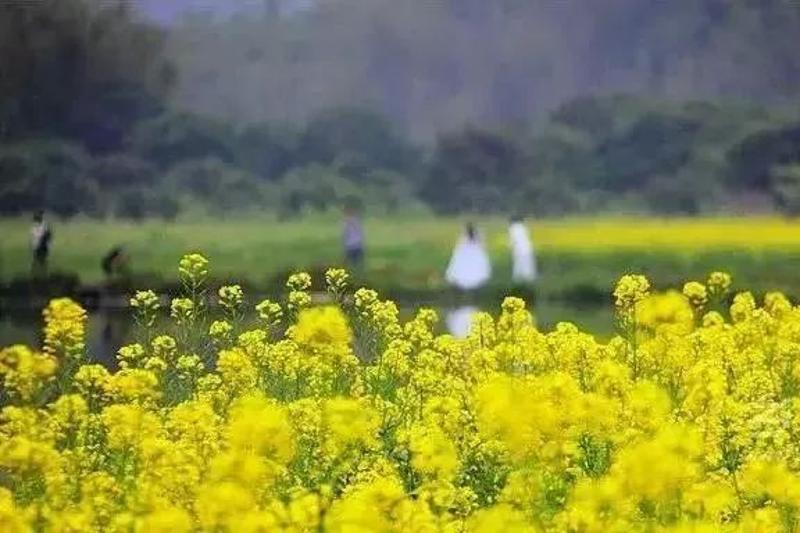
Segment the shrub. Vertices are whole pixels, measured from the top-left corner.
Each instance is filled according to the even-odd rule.
[[[236,161],[239,166],[262,179],[269,180],[277,180],[293,166],[297,164],[300,157],[298,150],[299,134],[292,129],[265,124],[254,124],[245,128],[238,134],[235,147]]]
[[[131,135],[129,142],[130,149],[141,157],[157,164],[163,169],[167,169],[176,164],[186,160],[204,158],[215,158],[227,163],[232,163],[234,159],[232,141],[235,137],[232,128],[227,124],[193,114],[183,113],[168,113],[138,124]]]
[[[156,185],[159,174],[158,169],[150,162],[132,154],[118,153],[96,158],[91,164],[90,173],[92,177],[104,191],[112,193],[132,187],[144,187]]]
[[[323,211],[341,207],[345,198],[361,197],[359,189],[354,183],[348,180],[329,167],[316,164],[312,164],[291,171],[279,182],[279,191],[280,203],[284,216],[296,216],[307,210]]]
[[[634,191],[643,186],[656,175],[675,175],[690,159],[692,150],[700,125],[697,121],[678,116],[656,113],[650,113],[640,118],[628,129],[619,135],[609,138],[596,148],[603,164],[602,174],[598,180],[601,187],[615,192]]]
[[[11,145],[0,148],[0,213],[9,214],[17,214],[39,209],[46,209],[62,216],[71,216],[80,212],[95,214],[99,210],[97,185],[89,176],[89,157],[81,148],[72,144],[58,141],[41,141]]]
[[[509,135],[490,131],[469,128],[460,132],[443,136],[439,138],[420,192],[422,197],[436,210],[443,213],[452,213],[461,211],[476,212],[502,212],[507,210],[509,198],[518,193],[524,181],[527,168],[525,152]]]
[[[771,191],[776,203],[783,212],[794,217],[800,215],[800,164],[794,164],[794,165],[774,167],[771,172]]]
[[[643,196],[650,210],[654,213],[669,215],[683,214],[692,215],[698,214],[700,210],[700,195],[693,189],[692,182],[687,182],[680,176],[657,176],[650,180],[646,185],[643,192]]]
[[[768,191],[770,184],[770,174],[776,166],[787,165],[800,161],[800,124],[790,127],[757,131],[732,147],[728,152],[728,160],[730,167],[730,179],[733,186]]]
[[[212,211],[219,213],[235,211],[239,209],[245,210],[262,205],[262,190],[255,176],[237,167],[225,163],[219,159],[207,158],[185,161],[173,167],[167,178],[168,189],[175,194],[187,196],[207,207]]]
[[[412,145],[400,135],[386,118],[368,109],[358,108],[336,108],[323,111],[312,117],[306,127],[300,143],[300,155],[308,163],[314,162],[326,165],[332,164],[335,159],[344,156],[354,156],[363,160],[368,167],[384,169],[406,174],[411,173],[416,165],[418,159],[418,155]]]

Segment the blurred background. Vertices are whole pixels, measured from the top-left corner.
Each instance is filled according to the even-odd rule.
[[[793,0],[404,0],[0,0],[0,344],[22,340],[38,328],[41,303],[54,294],[69,294],[109,308],[133,288],[152,287],[168,293],[176,281],[176,260],[187,250],[206,252],[218,282],[238,280],[253,293],[274,292],[290,270],[315,270],[344,262],[340,232],[344,209],[357,214],[364,233],[364,259],[356,277],[403,301],[437,307],[490,306],[510,291],[531,298],[543,325],[569,318],[599,331],[612,330],[611,317],[600,310],[617,275],[642,270],[662,287],[718,269],[731,271],[739,285],[759,293],[776,288],[799,294],[800,225],[791,218],[800,213],[800,3]],[[491,279],[469,298],[451,289],[444,270],[466,221],[475,223],[493,266]],[[535,283],[512,283],[508,216],[525,217],[539,268]],[[31,216],[42,209],[50,232],[46,272],[31,275]],[[109,273],[102,263],[116,249],[124,250],[124,267]]]

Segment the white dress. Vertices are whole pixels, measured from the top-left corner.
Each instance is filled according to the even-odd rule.
[[[523,223],[516,222],[509,225],[509,236],[511,248],[512,260],[512,279],[516,282],[531,282],[535,280],[537,276],[536,262],[533,247],[530,240],[527,229]]]
[[[462,290],[472,290],[481,287],[491,278],[491,267],[488,255],[479,239],[470,239],[464,235],[459,241],[453,253],[445,275],[448,283]]]
[[[37,223],[32,226],[30,232],[30,239],[31,249],[36,250],[39,248],[44,237],[47,232],[47,225],[43,222]]]

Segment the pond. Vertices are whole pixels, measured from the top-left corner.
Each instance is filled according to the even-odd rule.
[[[89,313],[87,336],[88,351],[96,361],[113,366],[114,355],[119,347],[133,340],[135,334],[129,309],[119,305],[99,306]],[[573,322],[583,330],[597,335],[602,338],[610,336],[614,327],[613,316],[609,306],[574,305],[554,302],[541,302],[533,308],[538,327],[544,331],[549,331],[558,323],[564,321]],[[4,309],[0,309],[0,347],[16,344],[41,346],[42,336],[41,306],[31,306],[13,302],[7,302]],[[451,304],[445,305],[434,302],[401,305],[401,313],[404,319],[410,317],[416,308],[424,306],[436,309],[440,316],[440,332],[462,337],[467,334],[472,314],[483,309],[496,316],[499,310],[484,308],[478,303],[466,301],[456,306]]]

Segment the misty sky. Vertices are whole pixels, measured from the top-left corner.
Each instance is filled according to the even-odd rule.
[[[190,12],[208,13],[213,15],[224,16],[243,10],[259,8],[264,5],[264,0],[137,0],[143,11],[151,18],[162,23],[169,23],[176,22],[183,15]],[[314,0],[295,0],[294,4],[301,6]]]

